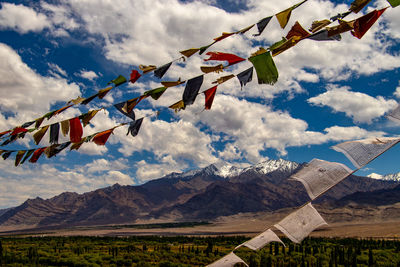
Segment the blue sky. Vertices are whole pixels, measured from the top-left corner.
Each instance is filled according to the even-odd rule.
[[[399,125],[386,119],[384,115],[395,108],[400,97],[399,73],[400,61],[400,8],[389,8],[361,40],[345,32],[341,41],[321,42],[306,40],[274,58],[279,72],[279,81],[274,85],[258,85],[255,78],[241,90],[239,81],[235,78],[219,86],[212,109],[203,113],[204,97],[198,95],[195,104],[176,114],[171,111],[164,111],[157,117],[145,118],[138,137],[126,136],[127,127],[118,128],[105,146],[97,146],[92,143],[84,144],[79,151],[66,151],[50,159],[43,157],[35,164],[26,163],[16,168],[12,159],[0,160],[0,208],[18,205],[28,198],[40,197],[47,198],[65,191],[85,192],[116,183],[125,184],[139,184],[166,174],[205,166],[217,162],[226,162],[233,165],[245,166],[266,160],[282,158],[298,162],[306,162],[316,158],[343,163],[354,168],[343,155],[329,148],[344,141],[383,136],[398,136],[400,129]],[[238,30],[257,22],[261,18],[275,14],[298,2],[289,0],[279,1],[219,1],[211,0],[197,1],[155,0],[109,1],[74,0],[70,1],[2,1],[0,12],[0,92],[2,100],[0,104],[0,127],[2,131],[38,117],[78,96],[87,97],[106,87],[106,83],[120,74],[128,77],[131,70],[142,64],[160,66],[180,56],[178,51],[208,44],[222,33]],[[307,30],[313,21],[325,19],[348,10],[351,1],[327,1],[309,0],[293,12],[287,27],[282,30],[274,17],[261,36],[253,37],[256,27],[243,36],[237,35],[219,42],[208,50],[232,53],[247,58],[261,46],[266,48],[286,34],[297,20]],[[102,100],[95,100],[87,107],[72,108],[54,118],[50,123],[75,116],[94,108],[105,107],[138,96],[145,91],[160,86],[159,80],[149,73],[132,85],[125,84],[115,89]],[[400,172],[397,162],[400,154],[400,147],[394,147],[356,174],[365,175],[372,173],[386,174]],[[184,62],[174,63],[162,80],[188,79],[198,75],[206,57],[196,54]],[[137,117],[149,115],[180,100],[184,86],[170,88],[158,101],[147,99],[140,103],[135,111]],[[84,130],[84,136],[129,120],[112,108],[100,112]],[[236,74],[252,66],[248,60],[230,68],[222,74],[207,75],[201,91],[213,86],[211,82],[223,75]],[[354,19],[377,8],[388,6],[386,0],[374,0],[358,14],[351,14],[348,19]],[[14,149],[35,148],[31,137],[26,138],[7,148]],[[43,145],[48,144],[45,136]]]

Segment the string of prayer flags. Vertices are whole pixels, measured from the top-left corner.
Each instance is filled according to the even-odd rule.
[[[317,21],[313,21],[310,29],[309,30],[313,33],[317,32],[330,24],[331,24],[331,20],[325,19],[323,20]]]
[[[344,142],[339,144],[332,147],[334,150],[342,153],[359,169],[361,168],[380,155],[398,143],[400,140],[399,138],[384,137],[380,138],[371,138],[360,140]]]
[[[143,72],[143,74],[150,72],[156,69],[157,69],[157,67],[153,65],[139,65],[139,69]]]
[[[260,50],[253,54],[249,59],[249,60],[253,65],[256,70],[259,85],[260,84],[268,84],[272,85],[276,83],[278,79],[278,71],[273,60],[271,55],[269,51],[265,50],[264,48],[260,48]]]
[[[136,70],[132,70],[130,76],[130,80],[128,80],[132,83],[135,83],[141,76],[141,74]]]
[[[280,12],[275,15],[282,29],[284,29],[286,26],[290,18],[292,10],[293,10],[301,5],[305,2],[308,0],[306,0],[302,1],[302,2],[292,6],[292,7],[289,8]]]
[[[224,76],[217,79],[217,80],[211,83],[215,84],[221,84],[233,78],[234,77],[236,76],[233,74],[229,74],[231,75]]]
[[[340,41],[341,39],[341,35],[339,34],[333,36],[329,36],[328,34],[328,30],[326,29],[323,30],[313,34],[306,38],[309,39],[317,41],[329,41],[333,40]]]
[[[120,75],[118,77],[114,79],[107,83],[108,84],[114,83],[115,88],[116,87],[127,82],[127,80],[124,76]]]
[[[33,154],[29,161],[31,163],[36,163],[37,161],[43,153],[47,147],[43,147],[43,148],[36,149],[33,153]]]
[[[98,112],[100,110],[92,110],[87,113],[80,116],[80,118],[82,121],[83,127],[86,127]]]
[[[191,56],[196,53],[201,49],[199,48],[192,48],[190,49],[185,50],[179,52],[181,53],[181,54],[189,58]]]
[[[47,158],[50,158],[57,155],[58,154],[63,150],[68,147],[71,143],[69,141],[62,144],[54,144],[46,148],[44,152],[46,154]]]
[[[54,144],[58,143],[59,133],[60,126],[59,123],[55,123],[50,125],[50,129],[49,142],[52,144]]]
[[[201,66],[200,68],[202,72],[207,74],[208,73],[214,72],[217,73],[223,72],[224,66],[221,64],[220,64],[216,66]]]
[[[169,108],[173,109],[175,113],[179,112],[180,110],[184,110],[186,108],[185,104],[183,100],[181,100],[169,106]]]
[[[273,225],[288,237],[292,242],[299,243],[306,237],[314,230],[319,227],[323,225],[328,225],[325,221],[314,207],[310,203],[290,214],[277,224]]]
[[[393,8],[394,8],[400,5],[400,0],[387,0],[390,4],[392,7]]]
[[[357,13],[363,9],[371,0],[354,0],[351,4],[349,10],[355,13]]]
[[[262,248],[268,244],[272,242],[278,242],[285,246],[281,239],[270,229],[269,229],[264,232],[254,237],[250,240],[247,241],[235,248],[236,249],[242,246],[245,246],[253,250],[258,250]]]
[[[386,8],[379,10],[375,10],[359,18],[354,21],[354,29],[355,30],[351,31],[351,34],[359,39],[361,39],[364,35],[372,26],[384,12],[387,8],[386,6]]]
[[[142,124],[143,118],[141,118],[137,120],[130,123],[129,126],[128,130],[127,135],[130,133],[133,137],[137,136],[137,135],[139,132],[140,128]]]
[[[70,124],[70,140],[72,143],[76,143],[80,141],[83,134],[83,129],[79,118],[77,117],[76,117],[69,120]]]
[[[25,150],[21,150],[19,151],[18,151],[16,156],[15,163],[15,167],[17,167],[20,163],[20,162],[24,156],[27,151]]]
[[[216,60],[217,61],[227,61],[229,66],[236,64],[245,60],[245,59],[233,54],[218,52],[207,52],[206,55],[211,56],[207,59],[204,59],[204,61]]]
[[[100,145],[105,145],[108,139],[113,132],[114,128],[107,130],[96,134],[93,138],[92,140],[95,144]]]
[[[210,110],[215,96],[216,92],[218,86],[217,85],[203,92],[205,96],[205,110]]]
[[[348,22],[343,20],[339,20],[339,25],[331,27],[327,27],[326,29],[328,30],[328,37],[331,37],[351,30],[354,28],[354,20]]]
[[[20,163],[21,165],[24,164],[25,161],[32,155],[35,150],[36,149],[29,149],[31,150],[27,150],[25,155],[21,162]]]
[[[266,27],[269,23],[273,16],[268,16],[270,17],[266,17],[260,20],[257,24],[258,32],[257,34],[253,34],[253,36],[260,36]]]
[[[46,133],[49,127],[49,125],[43,127],[34,134],[33,137],[35,144],[38,145],[42,139],[43,137]]]
[[[161,83],[163,86],[168,88],[171,87],[177,86],[181,84],[185,83],[185,81],[181,81],[180,77],[177,81],[162,81]]]
[[[207,265],[209,267],[232,267],[236,265],[237,264],[243,264],[246,266],[248,266],[244,261],[235,254],[232,251],[231,253],[218,260],[211,264]]]
[[[326,161],[318,159],[314,159],[309,163],[308,163],[299,171],[290,177],[301,182],[304,186],[309,196],[312,200],[316,198],[323,193],[344,179],[353,172],[345,165],[339,163]]]
[[[160,79],[161,79],[168,70],[170,67],[172,63],[173,62],[170,62],[166,64],[161,66],[154,70],[154,76]]]
[[[236,75],[240,83],[241,87],[241,88],[247,84],[247,83],[252,81],[253,73],[253,67],[250,67],[250,68]]]
[[[299,39],[303,39],[311,35],[310,34],[310,33],[305,30],[299,23],[297,20],[295,23],[287,34],[286,37],[286,39],[290,39],[294,37],[298,37]]]
[[[187,81],[184,92],[183,93],[182,99],[184,103],[185,107],[186,106],[193,104],[197,96],[204,79],[204,75],[200,75]]]
[[[168,88],[164,86],[165,87],[161,87],[147,91],[142,94],[145,96],[151,96],[154,100],[158,100],[166,90]]]

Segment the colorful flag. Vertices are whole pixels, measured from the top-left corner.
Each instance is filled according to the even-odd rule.
[[[99,95],[98,93],[95,94],[89,97],[84,99],[81,103],[83,105],[87,105],[89,103]]]
[[[392,8],[396,7],[400,5],[400,0],[388,0],[388,1],[392,7]]]
[[[151,96],[154,100],[158,100],[166,90],[168,88],[166,87],[160,87],[155,89],[154,89],[144,92],[143,95],[147,96]]]
[[[69,120],[65,120],[60,122],[61,126],[61,131],[64,136],[66,136],[69,132]]]
[[[129,111],[131,112],[126,112],[124,108],[124,107],[126,103],[127,102],[123,102],[121,103],[115,104],[114,107],[123,114],[128,117],[132,119],[133,120],[135,120],[135,114],[133,110]]]
[[[297,20],[296,23],[292,26],[291,30],[287,33],[286,38],[287,39],[289,39],[293,37],[300,37],[300,39],[306,38],[306,37],[310,36],[310,33],[303,28],[299,23]]]
[[[17,127],[15,128],[14,128],[10,134],[11,135],[16,135],[20,133],[26,133],[28,130],[22,127]]]
[[[185,50],[179,52],[181,53],[181,54],[187,57],[190,57],[191,56],[200,50],[200,48],[192,48],[190,49]]]
[[[136,70],[132,70],[130,76],[130,81],[131,83],[135,83],[141,76],[141,74]]]
[[[126,82],[127,82],[127,80],[124,76],[120,75],[118,77],[114,79],[107,83],[107,84],[114,83],[115,88],[116,87]]]
[[[244,61],[245,59],[233,54],[218,52],[207,52],[206,55],[211,56],[207,59],[204,59],[204,61],[216,60],[219,61],[226,61],[228,62],[228,66]]]
[[[69,120],[70,124],[70,140],[72,143],[76,143],[80,141],[83,134],[83,129],[79,118],[77,117],[76,117]]]
[[[21,124],[21,128],[26,128],[34,124],[36,122],[34,121],[29,121],[31,122],[27,122],[22,125]],[[1,137],[1,133],[0,135]]]
[[[87,142],[87,139],[89,138],[85,137],[81,139],[82,140],[76,143],[73,143],[71,146],[70,150],[78,150],[84,142]]]
[[[14,152],[16,152],[12,150],[10,151],[5,151],[2,155],[3,160],[5,160]]]
[[[179,101],[169,106],[169,108],[174,109],[175,113],[179,112],[180,110],[184,110],[186,106],[185,105],[184,101],[182,100]]]
[[[112,129],[111,129],[98,133],[94,136],[92,140],[95,144],[100,145],[105,145],[105,144],[110,136],[113,132],[114,128]]]
[[[207,74],[208,73],[214,72],[218,73],[223,72],[224,66],[221,64],[220,64],[216,66],[201,66],[200,68],[202,72]]]
[[[266,27],[269,23],[273,16],[268,16],[270,17],[266,17],[262,19],[257,23],[258,33],[259,34],[253,34],[253,36],[260,36]]]
[[[51,124],[50,128],[49,141],[51,144],[55,144],[58,143],[59,135],[59,131],[60,127],[59,123],[53,123],[55,124]]]
[[[275,15],[282,29],[284,29],[286,26],[290,18],[292,10],[293,10],[301,5],[308,0],[305,0],[301,2],[283,11],[282,11]]]
[[[354,0],[351,4],[350,8],[349,10],[355,13],[357,13],[363,9],[371,0]]]
[[[27,151],[25,150],[22,150],[18,151],[16,156],[15,163],[15,167],[17,167],[20,163],[20,162]]]
[[[350,32],[352,33],[351,34],[359,39],[361,39],[363,36],[372,26],[384,12],[387,8],[386,8],[379,10],[375,10],[359,18],[354,21],[354,30]]]
[[[232,32],[234,33],[231,33],[223,32],[221,36],[214,38],[215,42],[221,41],[222,40],[236,33]]]
[[[199,48],[199,54],[202,55],[207,49],[213,45],[216,41],[214,41],[214,42],[210,44]]]
[[[30,151],[29,149],[20,163],[21,165],[32,155],[35,150],[36,149],[30,149]]]
[[[170,67],[172,63],[171,61],[170,63],[168,63],[159,67],[155,70],[154,71],[154,76],[160,79],[161,79],[168,70]]]
[[[98,112],[100,110],[92,110],[87,113],[80,116],[80,118],[82,121],[83,127],[87,126],[93,118]]]
[[[142,70],[143,74],[150,72],[156,69],[157,67],[153,65],[139,65],[139,69]]]
[[[54,112],[53,116],[57,115],[61,113],[70,107],[74,106],[72,105],[68,105],[59,109]]]
[[[309,39],[317,41],[330,41],[334,40],[339,41],[341,40],[341,35],[339,34],[332,36],[329,37],[328,34],[328,30],[326,29],[323,30],[313,34],[306,38]]]
[[[205,99],[205,109],[207,110],[211,109],[212,104],[216,93],[217,87],[218,86],[215,86],[211,88],[204,91]]]
[[[250,30],[250,29],[254,27],[255,24],[253,24],[236,32],[234,33],[239,34],[243,34]]]
[[[33,137],[34,140],[36,145],[38,145],[43,137],[46,133],[49,127],[48,125],[43,127],[34,134]]]
[[[193,78],[187,81],[185,89],[183,94],[182,99],[184,102],[185,106],[193,104],[198,94],[200,88],[203,82],[204,77],[205,76],[201,75],[200,76]]]
[[[328,37],[330,37],[352,30],[354,27],[354,21],[350,21],[348,22],[343,20],[339,20],[339,25],[333,27],[329,27],[325,28],[328,30]]]
[[[98,94],[97,95],[99,99],[103,99],[113,87],[109,87],[104,89],[99,90]]]
[[[318,21],[313,21],[312,24],[311,28],[309,30],[313,33],[317,32],[318,31],[332,23],[331,20],[325,19],[324,20]]]
[[[137,136],[137,135],[139,132],[143,119],[144,118],[141,118],[137,120],[130,123],[128,130],[127,135],[130,133],[133,137]]]
[[[166,87],[169,88],[167,87],[172,87],[177,86],[181,84],[185,83],[185,81],[181,81],[180,77],[177,81],[162,81],[161,84]]]
[[[252,81],[253,73],[253,67],[250,67],[250,68],[236,75],[240,83],[241,87],[241,88],[247,84],[247,83]]]
[[[257,52],[252,55],[249,59],[249,60],[253,65],[256,70],[257,75],[259,84],[268,84],[272,85],[276,83],[278,79],[278,71],[273,60],[271,55],[270,52],[269,52],[262,48]]]
[[[29,161],[29,162],[34,163],[38,162],[37,161],[46,149],[48,147],[44,147],[42,148],[36,149],[33,154]]]

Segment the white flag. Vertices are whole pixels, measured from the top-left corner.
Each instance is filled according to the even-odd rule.
[[[351,174],[352,171],[346,166],[339,163],[326,161],[318,159],[313,159],[310,163],[306,164],[302,169],[290,177],[301,182],[305,187],[310,198],[314,199],[324,192],[338,183]]]
[[[274,226],[282,232],[291,240],[296,243],[299,243],[306,237],[315,229],[323,225],[327,224],[315,208],[309,202],[309,204],[290,214],[286,217],[280,222]]]
[[[335,150],[344,154],[357,168],[361,168],[384,152],[399,142],[400,138],[381,137],[383,138],[370,138],[362,140],[353,141],[345,142],[331,147]]]
[[[278,236],[270,229],[269,229],[264,232],[258,235],[235,248],[236,249],[242,246],[245,246],[253,250],[257,250],[262,248],[266,245],[271,242],[279,242],[283,244],[284,246],[284,244]]]
[[[232,267],[236,264],[238,263],[242,263],[246,266],[248,266],[242,259],[237,256],[232,252],[231,253],[216,261],[206,266],[213,267]]]

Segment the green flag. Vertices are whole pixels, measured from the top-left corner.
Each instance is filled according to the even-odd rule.
[[[273,60],[271,55],[269,51],[267,51],[263,53],[257,53],[253,56],[249,58],[249,60],[253,65],[256,70],[257,75],[259,84],[268,84],[272,85],[276,83],[278,79],[278,71]]]
[[[400,0],[388,0],[388,1],[392,7],[392,8],[396,7],[400,5]]]
[[[124,76],[120,75],[118,77],[113,80],[112,80],[106,84],[114,83],[115,84],[115,88],[116,87],[128,81],[126,79]]]
[[[143,96],[151,96],[154,100],[158,100],[161,96],[166,90],[168,88],[164,87],[160,87],[155,89],[154,89],[144,92]]]

